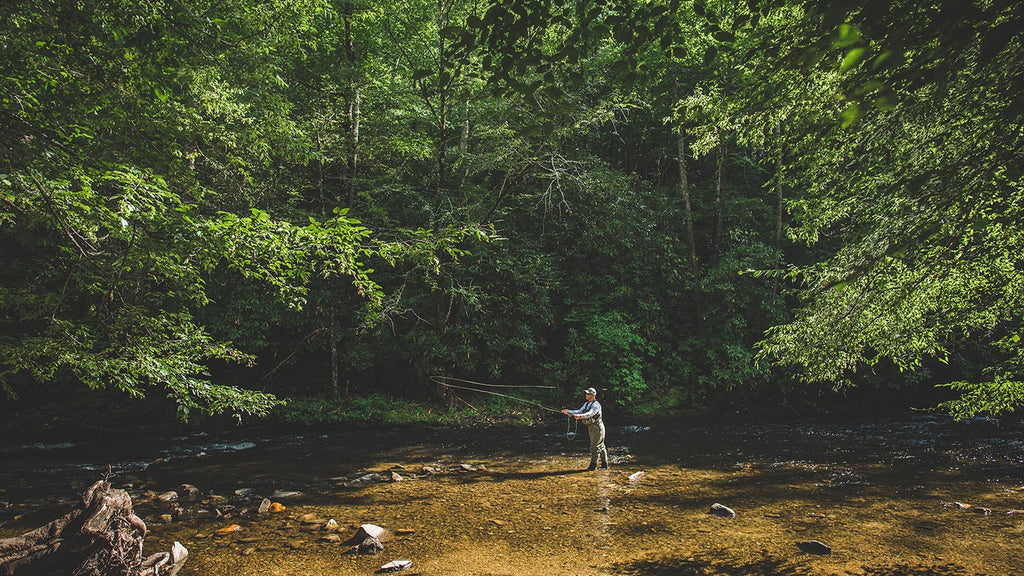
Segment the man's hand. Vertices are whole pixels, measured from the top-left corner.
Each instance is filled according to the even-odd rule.
[[[568,415],[569,413],[568,409],[565,409],[561,410],[561,413]]]

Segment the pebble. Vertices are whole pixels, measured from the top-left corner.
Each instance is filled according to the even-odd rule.
[[[168,491],[157,496],[157,500],[165,504],[169,504],[177,502],[179,497],[176,491]]]
[[[734,510],[730,508],[719,503],[714,503],[710,508],[709,513],[713,514],[718,516],[731,518],[737,516]]]
[[[177,488],[178,498],[182,501],[193,501],[199,498],[200,494],[200,490],[192,484],[182,484]]]
[[[817,540],[809,540],[798,542],[797,545],[802,551],[813,554],[824,555],[831,554],[833,548]]]
[[[303,497],[304,493],[297,491],[291,491],[279,490],[275,492],[269,497],[273,500],[295,500]]]

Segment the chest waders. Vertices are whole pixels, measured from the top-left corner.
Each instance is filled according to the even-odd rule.
[[[591,459],[589,468],[594,469],[598,467],[606,468],[608,465],[608,456],[605,444],[605,428],[601,413],[593,418],[583,419],[580,420],[587,426],[590,442],[590,451]]]

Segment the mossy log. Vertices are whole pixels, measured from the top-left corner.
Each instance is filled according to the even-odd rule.
[[[133,511],[131,498],[124,490],[113,489],[107,481],[97,481],[85,491],[81,501],[73,510],[46,525],[17,537],[0,539],[0,576],[27,576],[56,574],[82,576],[171,576],[177,572],[187,557],[187,550],[177,541],[170,552],[162,552],[143,559],[142,548],[147,529],[145,524]]]

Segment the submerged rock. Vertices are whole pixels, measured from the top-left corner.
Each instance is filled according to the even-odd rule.
[[[273,500],[296,500],[304,497],[304,493],[297,491],[291,491],[279,490],[275,492],[269,497]]]
[[[376,525],[370,524],[362,524],[359,527],[353,539],[360,542],[366,538],[373,538],[382,541],[388,540],[390,536],[390,532],[386,529]]]
[[[404,570],[412,566],[412,560],[395,560],[382,565],[378,572],[384,573],[397,571]]]
[[[185,502],[191,502],[199,499],[201,494],[199,489],[195,486],[190,484],[182,484],[177,488],[178,498],[179,500]]]
[[[709,513],[722,517],[726,517],[731,518],[737,516],[734,510],[730,508],[719,503],[714,503],[710,508]]]
[[[324,524],[326,521],[314,513],[308,513],[299,517],[298,521],[303,524]]]
[[[358,545],[357,550],[359,554],[377,554],[385,549],[384,548],[383,544],[379,539],[372,537],[367,537]]]
[[[237,524],[233,524],[228,526],[223,527],[214,531],[214,534],[219,535],[224,535],[228,534],[242,530],[241,526]]]
[[[168,491],[161,494],[156,497],[158,503],[162,506],[169,509],[174,507],[177,504],[179,497],[178,493],[174,491]]]
[[[822,555],[826,555],[831,554],[833,548],[817,540],[808,540],[799,542],[796,544],[802,551],[813,554]]]
[[[344,483],[343,486],[348,487],[353,487],[392,480],[390,475],[386,476],[378,473],[369,473],[352,480]]]

